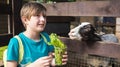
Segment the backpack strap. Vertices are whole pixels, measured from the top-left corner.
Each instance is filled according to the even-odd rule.
[[[19,59],[18,63],[20,64],[20,62],[21,62],[23,58],[24,50],[22,41],[18,35],[15,35],[17,36],[13,36],[18,40],[19,48]]]
[[[16,38],[18,40],[19,50],[19,59],[18,63],[20,64],[20,62],[21,62],[23,58],[24,50],[22,42],[19,36],[17,35],[13,37]],[[7,48],[4,52],[3,57],[4,67],[7,67],[7,62],[6,64],[7,60],[6,62],[7,58]]]
[[[7,64],[6,66],[7,62],[6,59],[7,61],[7,49],[5,49],[5,51],[3,53],[3,59],[4,67],[7,67]]]
[[[44,35],[45,34],[40,33],[41,37],[42,37],[46,44],[51,45],[49,41],[48,41]]]

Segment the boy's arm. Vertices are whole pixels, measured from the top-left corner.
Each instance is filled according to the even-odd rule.
[[[17,62],[15,61],[8,61],[7,63],[7,67],[17,67]]]

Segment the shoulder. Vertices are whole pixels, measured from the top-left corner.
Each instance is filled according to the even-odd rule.
[[[40,34],[48,38],[49,38],[49,34],[45,32],[41,32]]]
[[[18,44],[18,40],[14,37],[10,39],[8,46],[8,50],[9,52],[12,51],[17,51],[19,47]]]
[[[9,43],[18,43],[18,40],[14,37],[11,38]]]
[[[19,41],[15,36],[17,36],[21,37],[18,35],[16,35],[12,37],[9,42],[8,45],[8,47],[19,47]],[[22,38],[20,38],[20,39],[21,39]]]
[[[44,36],[46,40],[47,38],[48,43],[50,41],[49,34],[45,32],[42,32],[40,33],[43,39]]]
[[[13,38],[10,39],[8,46],[8,50],[12,50],[17,49],[19,48],[18,41],[17,39],[13,37]]]

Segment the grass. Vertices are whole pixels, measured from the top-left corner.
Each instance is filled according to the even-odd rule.
[[[0,60],[3,60],[3,54],[4,50],[8,47],[7,46],[4,46],[0,47]]]

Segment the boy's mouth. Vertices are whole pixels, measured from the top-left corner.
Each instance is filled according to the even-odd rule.
[[[46,25],[44,24],[38,24],[38,26],[43,27]]]

